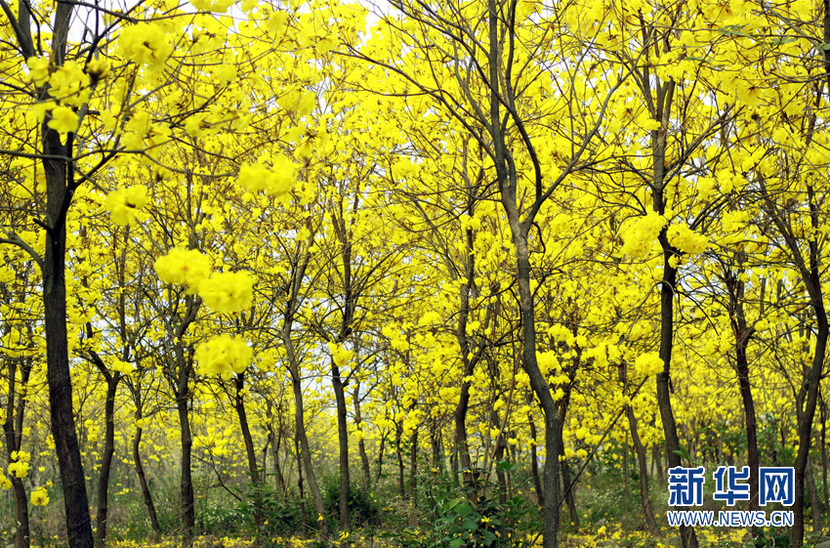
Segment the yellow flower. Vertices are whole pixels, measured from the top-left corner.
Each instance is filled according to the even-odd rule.
[[[232,372],[240,374],[250,365],[253,357],[252,349],[248,346],[247,341],[242,338],[223,334],[197,346],[195,354],[195,358],[201,372],[206,375],[217,375],[229,378]]]
[[[681,251],[690,255],[696,255],[704,252],[709,244],[709,239],[704,235],[696,233],[684,224],[673,225],[668,228],[667,236],[671,245],[677,248]]]
[[[45,83],[49,80],[49,58],[31,57],[26,62],[29,69],[29,79],[37,85],[41,85]]]
[[[9,464],[8,469],[8,473],[13,476],[19,478],[24,478],[28,475],[29,469],[29,463],[25,461],[18,461]]]
[[[216,312],[225,313],[231,313],[240,311],[247,307],[253,299],[253,278],[246,272],[215,273],[198,285],[198,292],[205,304]]]
[[[172,48],[168,42],[166,33],[159,25],[148,23],[140,23],[126,27],[122,30],[118,39],[118,43],[122,54],[127,60],[146,65],[156,69],[163,67],[167,59],[172,54]]]
[[[666,218],[651,210],[647,215],[628,220],[623,225],[620,232],[625,244],[619,252],[623,255],[628,255],[635,258],[642,258],[648,255],[660,232],[667,222]]]
[[[136,212],[146,206],[149,200],[147,193],[147,187],[143,185],[135,185],[131,187],[119,189],[108,194],[103,203],[103,208],[110,212],[111,218],[115,224],[123,226],[134,224]]]
[[[61,133],[66,133],[75,132],[79,126],[79,122],[77,114],[70,108],[65,106],[60,106],[52,109],[51,118],[47,124],[48,127]]]
[[[160,279],[166,283],[181,285],[186,285],[189,293],[195,293],[198,285],[204,280],[210,276],[212,269],[211,259],[197,250],[189,250],[181,248],[173,248],[165,255],[155,260],[154,267]]]
[[[296,178],[296,164],[286,156],[281,154],[272,159],[272,166],[270,167],[260,164],[244,164],[240,169],[238,179],[240,186],[253,193],[263,191],[270,196],[279,196],[287,194],[291,190]]]
[[[640,373],[647,376],[656,375],[663,371],[664,363],[657,352],[649,352],[639,356],[635,361],[635,369]]]
[[[30,497],[31,503],[36,506],[45,506],[49,503],[49,499],[47,489],[43,487],[32,490]]]
[[[109,60],[99,57],[90,60],[85,67],[85,72],[95,81],[101,80],[109,76],[110,72],[110,65]]]

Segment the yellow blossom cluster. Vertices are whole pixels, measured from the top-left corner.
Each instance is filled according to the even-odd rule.
[[[197,346],[195,354],[195,358],[200,372],[205,375],[218,375],[227,379],[233,373],[241,374],[250,365],[253,355],[252,350],[244,339],[226,334],[223,334]]]
[[[709,239],[704,235],[697,233],[684,224],[672,224],[669,228],[667,234],[670,244],[684,253],[691,255],[696,255],[704,252],[709,244]]]
[[[224,313],[238,312],[250,304],[253,298],[253,279],[247,272],[228,272],[224,273],[216,273],[200,283],[197,291],[206,305],[217,312]]]
[[[292,160],[281,153],[272,159],[270,167],[262,164],[244,164],[240,169],[238,179],[240,186],[253,193],[262,191],[271,196],[281,196],[286,194],[291,190],[296,178],[296,166]]]
[[[333,363],[339,367],[344,367],[353,356],[353,352],[343,347],[342,345],[333,343],[328,343],[328,348],[331,354]]]
[[[118,189],[108,194],[103,203],[103,208],[109,212],[112,220],[116,225],[125,226],[136,223],[136,213],[146,206],[149,201],[147,187],[143,185],[135,185],[130,187]]]
[[[180,248],[173,248],[165,255],[155,260],[154,267],[160,279],[166,283],[177,285],[186,285],[189,293],[195,293],[199,284],[210,276],[212,271],[212,263],[209,257],[196,250]]]
[[[648,255],[660,232],[667,222],[666,218],[651,210],[647,215],[628,220],[622,226],[621,233],[624,243],[620,251],[621,254],[630,256],[634,258],[642,258]]]
[[[30,453],[20,450],[22,451],[15,451],[11,453],[11,459],[15,462],[11,462],[8,466],[8,474],[18,478],[24,478],[28,475],[30,466],[29,462],[30,458]]]
[[[664,370],[664,362],[659,356],[658,352],[647,352],[637,357],[634,366],[636,371],[641,374],[647,376],[657,375]]]
[[[172,48],[168,41],[166,33],[158,24],[144,22],[125,27],[121,32],[118,42],[122,55],[128,60],[139,64],[146,65],[153,69],[158,69],[162,68],[172,53]]]
[[[48,492],[45,486],[40,487],[32,490],[30,495],[30,499],[31,503],[35,506],[44,506],[48,505],[49,501]]]
[[[167,283],[186,286],[188,294],[198,293],[205,304],[214,311],[222,313],[231,313],[240,311],[249,305],[253,299],[254,278],[246,272],[221,272],[213,273],[211,260],[199,251],[175,248],[155,261],[154,267],[161,280]]]

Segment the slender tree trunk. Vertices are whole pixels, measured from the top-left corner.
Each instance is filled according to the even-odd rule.
[[[405,471],[402,453],[402,434],[403,430],[402,425],[396,423],[396,438],[395,442],[396,446],[396,452],[398,463],[398,479],[400,495],[402,499],[406,500],[407,496],[405,485]]]
[[[43,160],[47,183],[46,228],[45,250],[43,260],[43,293],[47,363],[47,377],[49,393],[51,428],[57,454],[63,490],[68,543],[71,548],[89,548],[94,545],[85,479],[75,425],[68,348],[66,319],[67,315],[65,275],[66,235],[66,212],[70,205],[74,189],[72,180],[66,176],[71,171],[68,163],[61,159],[72,155],[71,146],[61,144],[57,131],[47,129],[44,123],[44,152],[48,157]],[[58,4],[56,20],[71,15],[72,8],[60,12],[64,4]]]
[[[367,491],[371,488],[371,477],[370,464],[363,436],[361,435],[358,441],[358,447],[361,460],[364,488]],[[355,414],[355,422],[358,429],[362,432],[363,424],[360,406],[360,396],[359,392],[360,386],[358,382],[355,386],[353,394],[353,402]]]
[[[185,379],[184,384],[185,388],[183,393],[177,394],[176,402],[181,434],[181,462],[180,485],[180,508],[182,524],[182,546],[187,547],[192,546],[195,530],[195,498],[192,480],[192,446],[193,442],[189,418],[189,396],[187,390],[187,382]]]
[[[325,508],[313,468],[309,444],[304,422],[304,407],[301,382],[298,371],[292,372],[292,381],[295,403],[295,426],[299,443],[302,465],[305,469],[305,474],[308,484],[318,516],[317,520],[319,525],[321,534],[325,540],[329,538],[329,530],[325,518]]]
[[[160,527],[157,513],[148,484],[140,455],[140,446],[143,433],[143,429],[137,425],[135,435],[133,439],[132,449],[133,461],[145,505],[147,509],[151,524],[153,535],[152,542],[158,542],[161,537]],[[135,413],[136,423],[143,418],[140,410]]]
[[[812,460],[808,458],[808,462],[806,474],[806,485],[811,505],[812,523],[813,533],[820,534],[823,528],[822,517],[822,510],[813,472]]]
[[[670,251],[665,228],[661,232],[660,237],[664,247],[664,272],[661,287],[661,332],[659,357],[663,360],[664,368],[657,376],[657,400],[663,426],[669,467],[674,468],[682,465],[679,453],[680,447],[677,429],[671,402],[671,390],[670,374],[674,329],[673,325],[674,315],[673,299],[677,280],[676,276],[677,270],[669,264],[669,258],[673,255]],[[698,548],[698,542],[694,528],[682,524],[679,529],[684,548]]]
[[[759,507],[758,471],[760,466],[760,460],[757,437],[757,428],[756,415],[749,377],[749,370],[746,349],[746,343],[739,342],[737,348],[737,359],[736,363],[745,418],[745,429],[747,440],[747,462],[750,469],[750,500],[748,506],[748,511],[758,511]],[[753,527],[753,535],[757,537],[762,531],[758,528]]]
[[[108,492],[110,472],[115,449],[114,444],[114,419],[116,390],[121,377],[107,372],[105,376],[107,384],[107,390],[105,406],[105,440],[97,491],[97,508],[95,542],[99,548],[103,548],[106,542],[108,509]]]
[[[410,489],[412,505],[414,508],[418,508],[417,477],[418,442],[418,431],[416,428],[411,436],[410,457]]]
[[[341,531],[347,531],[349,527],[349,501],[350,481],[349,452],[347,412],[344,387],[342,381],[339,367],[332,361],[331,365],[332,379],[332,385],[335,396],[338,431],[340,480],[339,499],[339,523]]]
[[[256,458],[256,452],[249,426],[245,407],[243,394],[245,373],[235,374],[235,393],[234,406],[239,420],[246,452],[250,477],[254,491],[254,519],[257,529],[257,537],[261,532],[264,524],[263,513],[262,480]]]
[[[827,482],[828,478],[827,470],[828,466],[828,459],[826,441],[826,433],[827,411],[823,396],[820,399],[821,425],[821,441],[822,477],[822,481],[824,501],[824,505],[825,509],[830,509],[830,493]]]
[[[387,436],[387,432],[384,432],[381,438],[380,445],[378,452],[377,465],[376,483],[379,482],[382,476],[384,451]]]
[[[656,467],[656,476],[659,482],[662,484],[666,482],[666,479],[664,474],[663,459],[662,452],[658,444],[655,442],[652,446],[652,458],[654,463]]]
[[[298,488],[301,505],[301,522],[304,527],[308,524],[308,517],[306,513],[303,470],[300,443],[298,435],[295,439],[295,450],[297,462],[298,476]]]
[[[538,467],[537,440],[537,431],[533,417],[529,415],[530,432],[531,438],[535,441],[532,445],[530,454],[531,458],[531,472],[533,479],[539,505],[543,507],[544,501],[544,493]]]
[[[632,440],[637,458],[640,481],[640,485],[641,505],[648,530],[653,535],[659,531],[650,501],[648,481],[647,459],[646,450],[640,438],[635,414],[631,406],[627,404],[626,411]]]
[[[26,406],[25,394],[31,369],[31,365],[27,363],[21,367],[21,378],[19,394],[16,387],[17,363],[14,358],[7,358],[8,384],[8,392],[5,418],[3,427],[8,463],[13,462],[12,453],[21,449],[23,420]],[[10,473],[8,476],[12,483],[15,503],[15,520],[16,524],[14,548],[30,548],[30,530],[28,508],[28,499],[24,485],[21,479]]]

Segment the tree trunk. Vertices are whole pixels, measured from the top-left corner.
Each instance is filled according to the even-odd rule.
[[[97,508],[95,542],[99,548],[103,548],[106,542],[108,509],[108,492],[109,480],[114,451],[114,414],[116,391],[121,376],[107,372],[105,377],[107,382],[107,390],[105,406],[105,440],[97,491]]]
[[[822,478],[824,505],[824,509],[830,509],[830,494],[827,483],[828,479],[827,475],[828,459],[826,443],[826,430],[827,412],[826,405],[822,396],[820,400],[821,424],[821,440]]]
[[[806,485],[811,504],[812,524],[812,529],[815,534],[821,534],[823,528],[822,519],[822,510],[813,472],[812,460],[808,458],[808,462],[806,474]]]
[[[134,465],[138,478],[144,502],[148,512],[154,537],[150,541],[157,542],[161,539],[160,527],[156,510],[146,478],[145,472],[140,457],[140,446],[143,433],[143,429],[137,426],[135,435],[132,446],[132,452]],[[140,410],[135,413],[136,423],[143,418]]]
[[[47,183],[46,238],[42,272],[43,276],[43,293],[47,363],[47,376],[50,408],[51,430],[56,448],[63,491],[68,543],[71,548],[90,548],[94,545],[85,479],[75,425],[68,348],[66,319],[67,315],[65,275],[66,235],[66,213],[71,203],[74,186],[67,176],[70,171],[66,158],[72,155],[71,135],[67,137],[67,145],[62,144],[58,132],[47,128],[44,122],[43,129],[44,169]],[[68,4],[57,4],[56,22],[71,15],[72,7]],[[60,60],[55,60],[56,65],[62,62],[63,52],[59,53]]]
[[[379,482],[382,476],[383,464],[383,459],[385,446],[385,442],[388,434],[384,432],[381,437],[380,446],[378,451],[377,466],[376,482]]]
[[[758,471],[760,466],[760,461],[757,437],[757,428],[756,415],[749,377],[749,370],[746,349],[746,341],[738,341],[737,352],[736,368],[738,373],[740,390],[744,409],[745,421],[745,429],[747,440],[747,462],[750,469],[750,500],[748,506],[748,511],[758,511],[759,507]],[[753,526],[753,537],[761,534],[761,530]]]
[[[416,428],[411,435],[410,457],[411,461],[410,464],[410,488],[411,500],[413,508],[418,508],[417,477],[418,440],[418,431]]]
[[[254,492],[254,510],[253,515],[257,530],[257,537],[261,533],[264,521],[263,514],[262,481],[256,459],[256,453],[249,426],[242,392],[244,388],[244,372],[235,375],[235,394],[234,405],[240,424],[248,462],[249,473]]]
[[[349,527],[349,501],[350,479],[347,411],[344,388],[341,377],[339,368],[332,359],[331,367],[332,377],[332,385],[335,396],[338,431],[340,480],[339,493],[339,523],[341,531],[347,531]]]
[[[308,521],[308,517],[306,513],[304,483],[302,459],[299,436],[295,436],[295,450],[297,462],[298,476],[298,482],[297,482],[300,500],[301,516],[301,522],[304,529],[307,525]]]
[[[626,405],[626,414],[628,419],[631,436],[637,458],[640,481],[640,486],[641,504],[647,528],[652,535],[656,534],[659,531],[650,501],[648,481],[647,459],[646,450],[639,436],[636,418],[633,409],[630,405]]]
[[[184,392],[177,394],[176,402],[181,434],[181,463],[180,486],[180,509],[182,524],[182,546],[187,547],[192,545],[195,532],[195,498],[192,480],[192,436],[189,419],[189,396],[187,390],[187,377],[190,375],[184,374]]]
[[[529,416],[530,432],[531,438],[535,441],[532,445],[530,454],[531,458],[531,472],[534,482],[534,486],[537,496],[539,506],[543,506],[544,502],[544,493],[538,467],[538,463],[537,444],[538,442],[536,426],[532,416]]]
[[[7,358],[8,384],[7,404],[3,427],[8,463],[12,462],[11,454],[21,449],[23,421],[26,407],[26,401],[25,396],[29,375],[31,371],[31,364],[25,363],[21,369],[20,394],[15,407],[17,392],[16,384],[17,364],[15,358]],[[13,486],[15,505],[15,520],[16,526],[14,548],[30,548],[30,529],[28,507],[28,499],[23,481],[12,474],[8,474]]]
[[[361,460],[364,489],[368,492],[371,486],[371,477],[370,464],[363,436],[361,435],[358,441],[358,447]],[[355,387],[353,395],[353,402],[355,414],[355,422],[358,429],[362,432],[363,422],[360,408],[359,383]]]
[[[664,273],[661,285],[661,332],[659,357],[663,360],[664,368],[657,376],[657,398],[664,431],[668,464],[670,468],[678,467],[682,465],[679,453],[680,447],[676,424],[671,403],[671,390],[670,373],[674,331],[673,327],[674,311],[673,302],[677,271],[669,263],[669,258],[673,255],[670,251],[665,228],[660,233],[661,243],[664,243]],[[698,548],[698,543],[694,528],[681,524],[680,529],[681,540],[684,548]]]
[[[405,485],[405,471],[402,453],[402,434],[403,430],[402,425],[396,423],[396,452],[398,463],[398,485],[401,498],[406,500],[407,496]]]

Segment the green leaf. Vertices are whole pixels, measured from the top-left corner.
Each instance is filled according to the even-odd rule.
[[[462,527],[467,530],[471,532],[476,530],[477,528],[477,523],[471,519],[467,519],[463,522]]]
[[[464,544],[464,543],[463,539],[459,538],[455,538],[449,543],[449,547],[452,548],[461,548]]]
[[[456,513],[463,518],[467,516],[473,512],[473,508],[470,504],[465,502],[462,502],[455,507]]]
[[[690,463],[694,465],[696,465],[696,464],[691,457],[688,452],[685,448],[680,447],[679,449],[673,452],[675,454],[685,459]]]

